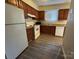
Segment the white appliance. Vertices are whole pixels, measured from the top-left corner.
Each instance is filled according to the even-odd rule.
[[[26,22],[26,27],[28,27],[32,26],[32,28],[37,21],[32,19],[33,18],[29,17],[26,19],[25,18]]]
[[[5,51],[7,58],[8,59],[16,59],[17,56],[28,46],[28,42],[26,32],[25,23],[24,14],[23,10],[20,9],[14,6],[7,4],[4,6],[6,7],[5,10],[5,25],[6,23],[5,28]]]
[[[56,36],[60,36],[63,37],[64,31],[64,26],[59,26],[61,27],[57,26],[56,25],[56,30],[55,34]]]
[[[37,39],[40,35],[40,25],[35,25],[34,28],[35,35],[35,39]]]

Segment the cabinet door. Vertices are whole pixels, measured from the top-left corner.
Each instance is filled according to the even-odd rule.
[[[65,9],[64,12],[64,16],[65,14],[64,19],[67,19],[68,15],[69,9]]]
[[[28,9],[28,5],[24,2],[22,2],[24,11],[24,16],[26,20],[28,16],[27,17]]]
[[[14,5],[22,9],[23,9],[23,1],[21,0],[5,0],[5,2],[10,4],[13,5]]]
[[[17,6],[18,2],[18,0],[6,0],[7,3]]]
[[[55,35],[55,31],[56,27],[54,26],[41,26],[40,29],[41,33],[49,34],[54,35]]]
[[[35,15],[35,9],[31,7],[31,14],[34,15]]]
[[[46,33],[46,26],[42,26],[44,25],[40,26],[40,32],[42,33]]]
[[[45,14],[45,12],[43,11],[39,11],[38,16],[39,14],[39,20],[44,20]]]
[[[22,9],[23,9],[23,1],[22,0],[18,0],[18,7]]]
[[[28,12],[29,14],[33,14],[32,8],[28,5]]]
[[[36,9],[35,16],[36,14],[36,16],[37,21],[39,17],[38,12]]]
[[[54,35],[55,35],[56,26],[51,26],[51,34]]]
[[[48,26],[41,26],[40,29],[41,33],[50,34],[51,34],[51,28]]]
[[[67,20],[69,9],[61,9],[59,10],[58,19],[61,20]]]
[[[58,18],[59,20],[63,20],[63,15],[64,17],[63,13],[64,15],[64,10],[59,10]]]
[[[26,30],[27,32],[28,41],[31,42],[33,39],[34,41],[34,28],[31,28]]]

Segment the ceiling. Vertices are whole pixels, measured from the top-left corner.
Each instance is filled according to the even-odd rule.
[[[38,6],[42,6],[49,5],[57,4],[66,3],[70,2],[72,0],[33,0]]]

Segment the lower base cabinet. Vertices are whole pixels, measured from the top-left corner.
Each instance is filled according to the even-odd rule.
[[[41,26],[40,27],[40,32],[43,33],[48,34],[55,35],[55,30],[56,26],[47,26],[43,25]]]
[[[34,28],[28,28],[30,29],[26,29],[27,36],[28,40],[28,42],[32,42],[30,41],[34,40]]]

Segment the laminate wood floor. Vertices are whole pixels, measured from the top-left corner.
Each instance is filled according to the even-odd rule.
[[[16,59],[64,59],[64,57],[62,56],[63,54],[61,52],[63,51],[61,49],[62,44],[59,44],[63,42],[60,42],[62,40],[62,38],[54,37],[55,36],[45,35],[45,34],[42,35],[37,40],[32,41],[31,43],[29,44],[28,48],[25,49],[25,51],[17,58]],[[58,42],[58,40],[60,41]],[[57,41],[56,41],[57,40]],[[58,42],[58,43],[57,42]],[[60,42],[60,43],[59,42]]]

